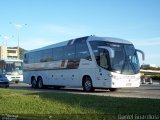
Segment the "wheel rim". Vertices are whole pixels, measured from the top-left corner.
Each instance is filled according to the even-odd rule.
[[[36,80],[33,80],[32,83],[32,87],[35,88],[36,86]]]
[[[85,87],[86,91],[90,91],[92,87],[92,84],[90,80],[86,80],[84,86],[85,84]]]
[[[42,80],[40,79],[38,83],[38,87],[41,88],[42,88]]]

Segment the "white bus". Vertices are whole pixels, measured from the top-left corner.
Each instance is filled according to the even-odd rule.
[[[17,82],[23,81],[23,68],[22,70],[23,64],[22,66],[23,61],[22,60],[10,59],[2,59],[4,60],[0,60],[0,68],[3,73],[7,78],[10,82],[14,82],[19,83]]]
[[[137,51],[141,53],[144,56],[143,52],[141,50],[136,50],[131,42],[122,39],[106,37],[86,36],[87,37],[82,37],[59,43],[51,45],[41,48],[29,51],[24,54],[24,64],[23,68],[24,72],[24,82],[30,84],[34,88],[41,88],[46,85],[58,87],[68,87],[66,86],[75,87],[83,87],[83,91],[92,91],[96,88],[108,89],[113,92],[116,88],[135,87],[140,87],[140,75],[139,70],[140,72],[139,62],[137,54]]]

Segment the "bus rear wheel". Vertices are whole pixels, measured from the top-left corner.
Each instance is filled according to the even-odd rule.
[[[39,89],[43,88],[43,81],[42,77],[38,77],[37,82],[37,86]]]
[[[36,79],[34,78],[32,78],[31,82],[31,86],[32,88],[36,88],[37,86]]]
[[[93,87],[91,78],[89,76],[85,76],[82,83],[83,89],[85,92],[89,92],[94,91],[94,88]]]

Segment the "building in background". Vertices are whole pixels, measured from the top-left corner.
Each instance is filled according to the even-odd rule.
[[[5,46],[0,46],[0,59],[7,59],[7,47]]]
[[[18,48],[16,47],[11,48],[13,47],[2,46],[4,45],[0,46],[0,59],[20,59],[19,54]]]

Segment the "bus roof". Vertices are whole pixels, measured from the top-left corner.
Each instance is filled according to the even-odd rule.
[[[108,37],[102,37],[94,36],[90,36],[88,39],[88,41],[105,41],[115,43],[128,44],[132,44],[132,42],[130,42],[130,41],[118,38]]]
[[[25,53],[38,51],[48,49],[57,47],[66,46],[69,44],[75,44],[73,43],[77,40],[83,40],[81,39],[85,40],[84,39],[87,41],[105,41],[115,43],[128,44],[132,44],[132,42],[122,39],[110,37],[100,37],[92,35],[91,36],[81,37],[82,38],[77,38],[62,42],[50,45],[40,48],[32,50],[25,52]]]

